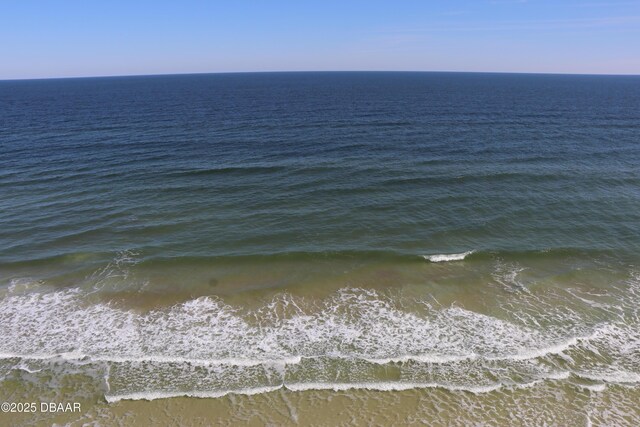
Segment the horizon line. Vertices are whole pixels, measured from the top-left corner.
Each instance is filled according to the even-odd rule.
[[[0,82],[19,81],[46,80],[87,79],[110,78],[143,77],[156,77],[210,75],[239,74],[289,74],[318,73],[423,73],[478,74],[505,74],[528,75],[551,75],[574,76],[583,76],[640,77],[640,73],[585,73],[563,72],[537,72],[515,71],[469,71],[447,70],[271,70],[264,70],[262,71],[222,71],[200,72],[155,73],[143,74],[114,74],[47,77],[0,78]]]

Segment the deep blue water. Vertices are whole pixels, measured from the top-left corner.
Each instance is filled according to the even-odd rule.
[[[640,77],[441,73],[269,73],[97,78],[0,82],[0,264],[68,259],[85,254],[109,257],[118,250],[135,249],[144,257],[207,257],[338,252],[413,255],[476,251],[520,252],[554,250],[634,254],[640,246]]]

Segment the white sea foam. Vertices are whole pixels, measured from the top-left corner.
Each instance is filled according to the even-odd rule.
[[[544,347],[538,348],[527,349],[514,353],[501,353],[497,355],[479,355],[474,353],[453,355],[428,354],[410,355],[404,355],[395,357],[381,358],[365,358],[365,360],[378,364],[401,363],[412,361],[427,363],[441,364],[469,360],[476,360],[480,359],[496,361],[503,360],[512,360],[514,361],[536,359],[551,355],[562,353],[575,346],[582,340],[588,340],[596,334],[584,335],[586,336],[571,337],[564,341]]]
[[[466,251],[468,252],[449,254],[422,255],[425,259],[431,262],[441,262],[458,261],[463,260],[469,255],[475,251]]]
[[[546,374],[544,378],[544,379],[551,380],[563,380],[568,378],[571,376],[571,372],[567,371],[554,371],[556,372],[551,372]]]
[[[598,372],[578,371],[573,373],[582,378],[594,381],[601,381],[609,383],[628,384],[636,384],[640,383],[640,374],[623,370],[616,370],[610,367],[609,367],[604,371]]]
[[[456,385],[440,383],[402,382],[369,382],[349,383],[327,382],[312,382],[284,383],[280,385],[239,389],[235,389],[212,391],[181,391],[147,392],[107,395],[106,400],[110,403],[126,400],[153,400],[178,397],[213,398],[223,397],[230,394],[245,395],[254,395],[273,392],[282,389],[296,392],[313,391],[341,391],[356,390],[379,391],[404,391],[418,389],[438,388],[458,392],[466,392],[476,394],[489,393],[505,387],[526,388],[540,384],[541,380],[535,380],[527,383],[506,385],[495,383],[497,384],[475,386],[471,385]],[[569,374],[548,378],[549,379],[565,379]]]
[[[393,382],[348,383],[328,383],[315,382],[311,383],[303,383],[285,384],[284,388],[293,391],[326,390],[340,391],[353,390],[388,391],[403,391],[415,389],[432,388],[441,388],[453,391],[464,391],[474,393],[484,393],[496,390],[502,387],[500,384],[496,384],[484,386],[475,386],[471,385],[467,386],[440,384],[440,383]]]
[[[267,393],[281,389],[283,386],[266,386],[247,389],[212,391],[186,391],[164,392],[144,392],[116,395],[105,395],[105,398],[108,403],[114,403],[123,400],[145,400],[149,401],[153,400],[178,397],[209,398],[214,398],[223,397],[230,394],[249,395],[253,395]]]
[[[440,388],[452,391],[462,391],[477,394],[486,393],[500,389],[502,385],[498,384],[487,386],[460,386],[432,383],[375,382],[367,383],[338,383],[310,382],[308,383],[296,383],[243,389],[212,391],[184,391],[162,392],[145,392],[125,394],[109,395],[104,396],[108,403],[112,403],[124,400],[153,400],[178,397],[213,398],[223,397],[230,394],[247,395],[254,395],[272,392],[282,389],[296,392],[311,391],[322,391],[326,390],[337,391],[359,390],[380,391],[404,391],[416,389]]]
[[[429,354],[407,355],[383,358],[364,358],[366,361],[377,364],[402,363],[413,361],[425,363],[440,364],[477,359],[478,355],[473,353],[466,355],[451,355]]]
[[[447,364],[457,362],[478,360],[497,361],[520,361],[540,358],[550,355],[562,353],[583,339],[588,339],[588,337],[570,338],[567,342],[544,348],[526,351],[521,353],[486,356],[476,354],[458,355],[424,354],[412,355],[405,355],[383,358],[373,358],[364,356],[333,353],[301,356],[292,356],[275,359],[254,359],[238,358],[204,359],[158,355],[126,356],[92,355],[72,352],[57,354],[36,354],[0,353],[0,359],[15,359],[48,361],[63,360],[90,363],[94,362],[133,363],[184,364],[196,366],[211,366],[220,365],[246,367],[250,367],[263,365],[268,366],[288,366],[300,364],[305,359],[318,359],[323,358],[338,359],[348,361],[363,361],[380,365],[399,363],[416,362],[430,364]]]
[[[473,358],[477,355],[492,356],[517,355],[554,344],[540,332],[454,306],[436,311],[426,317],[394,307],[393,302],[371,291],[357,290],[342,291],[328,301],[323,309],[314,313],[294,312],[291,316],[274,317],[278,310],[271,309],[245,315],[216,299],[203,297],[167,309],[143,313],[118,309],[107,304],[85,304],[77,290],[59,292],[11,296],[0,301],[0,331],[6,338],[0,345],[0,353],[12,355],[56,356],[76,360],[86,358],[109,361],[140,361],[214,363],[249,365],[268,362],[287,363],[297,362],[300,358],[332,355],[373,360],[398,359],[414,354],[423,355],[409,358],[445,362],[447,358]],[[264,324],[254,325],[248,321],[253,315]]]
[[[510,288],[514,288],[522,290],[526,290],[526,287],[518,278],[521,272],[526,269],[517,263],[506,263],[502,260],[498,260],[495,265],[495,269],[492,276],[497,283]]]
[[[576,346],[581,340],[588,340],[596,335],[594,334],[577,337],[572,337],[565,341],[546,347],[534,349],[529,349],[513,354],[502,356],[488,356],[487,360],[501,360],[505,359],[516,360],[525,360],[534,359],[556,354],[562,353],[574,346]]]
[[[49,361],[70,363],[80,368],[87,365],[106,364],[109,370],[104,376],[112,400],[161,395],[175,383],[181,383],[180,390],[190,390],[189,385],[204,382],[207,391],[194,391],[194,396],[214,397],[243,390],[273,390],[270,384],[282,382],[288,390],[365,388],[396,390],[421,387],[447,387],[452,390],[476,390],[493,389],[503,383],[516,387],[534,384],[528,379],[565,379],[572,373],[591,380],[620,383],[639,383],[640,377],[633,367],[637,365],[638,341],[634,317],[581,330],[565,326],[580,322],[577,312],[560,307],[556,309],[532,294],[517,294],[508,300],[508,307],[514,307],[512,321],[453,306],[426,307],[426,311],[414,312],[403,308],[393,299],[372,290],[344,289],[323,301],[308,306],[289,295],[281,295],[260,309],[246,312],[214,298],[202,297],[164,309],[140,312],[102,303],[91,303],[79,289],[9,294],[0,300],[0,359],[33,360],[25,367],[36,373]],[[401,370],[405,382],[378,381],[372,365],[398,364],[392,368]],[[590,353],[614,355],[629,368],[624,370],[602,365],[600,356],[591,358]],[[569,365],[565,370],[551,372],[542,360],[560,354]],[[592,364],[582,370],[571,357],[576,352]],[[350,376],[339,383],[327,373],[336,368]],[[546,328],[532,316],[543,316],[559,327]],[[634,304],[625,301],[624,306],[633,311]],[[527,309],[518,312],[519,304]]]
[[[13,359],[32,360],[51,361],[60,360],[86,362],[139,363],[180,364],[187,364],[197,366],[226,365],[231,366],[243,366],[247,367],[263,365],[291,365],[300,363],[302,358],[298,356],[294,356],[278,359],[249,359],[237,358],[215,359],[200,359],[184,357],[178,357],[159,355],[125,356],[93,355],[72,352],[68,353],[52,354],[30,354],[8,353],[0,353],[0,359]]]
[[[596,393],[604,391],[607,387],[606,384],[593,384],[589,385],[585,384],[581,384],[580,387]]]

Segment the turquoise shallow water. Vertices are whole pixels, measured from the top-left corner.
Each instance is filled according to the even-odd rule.
[[[405,411],[437,424],[538,424],[563,419],[563,424],[637,425],[640,376],[640,289],[640,77],[430,73],[264,73],[0,82],[0,337],[0,398],[81,400],[93,421],[102,413],[111,425],[122,407],[143,415],[148,406],[126,406],[130,400],[168,398],[186,414],[198,405],[179,396],[212,398],[225,423],[238,423],[236,400],[260,413],[263,422],[294,425],[297,415],[314,418],[315,402],[348,399],[356,419],[383,420],[389,412],[371,407],[398,399],[397,417]],[[49,425],[54,418],[13,418],[7,422]],[[88,418],[61,418],[55,422],[88,422]],[[344,401],[323,414],[343,411]],[[433,402],[414,408],[415,400]]]

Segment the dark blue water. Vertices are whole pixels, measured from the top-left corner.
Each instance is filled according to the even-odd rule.
[[[72,79],[0,82],[0,263],[8,264],[38,260],[58,260],[85,254],[111,256],[116,250],[135,249],[144,257],[212,257],[293,253],[387,253],[413,255],[476,251],[526,252],[552,249],[633,253],[640,245],[640,77],[440,73],[264,73]]]

